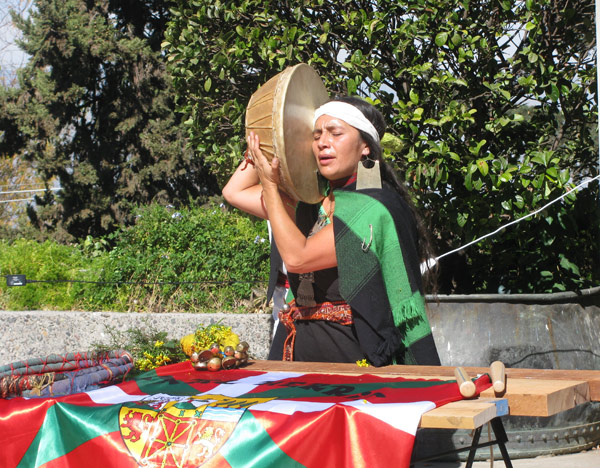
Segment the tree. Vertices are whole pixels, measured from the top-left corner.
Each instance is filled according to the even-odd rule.
[[[33,0],[8,0],[0,6],[0,87],[4,88],[0,93],[0,237],[5,239],[23,235],[28,226],[25,201],[30,199],[33,193],[25,190],[43,189],[44,185],[37,178],[34,170],[22,157],[6,152],[8,140],[14,142],[19,136],[18,128],[15,118],[13,101],[17,94],[17,90],[13,87],[16,83],[16,70],[26,62],[27,56],[16,47],[16,40],[20,32],[14,27],[13,14],[21,17],[27,14]]]
[[[192,144],[222,181],[239,161],[243,150],[243,114],[249,98],[259,85],[289,65],[306,61],[318,71],[332,94],[356,94],[368,97],[383,112],[400,150],[387,155],[414,188],[419,207],[428,217],[440,254],[457,248],[541,207],[587,177],[597,175],[594,4],[591,0],[406,0],[278,1],[272,0],[176,1],[164,44],[177,92],[179,109],[184,114]],[[596,285],[599,279],[598,183],[578,195],[571,194],[539,215],[463,251],[461,256],[448,256],[449,263],[463,262],[460,267],[442,266],[442,292],[548,292]]]
[[[23,163],[17,155],[13,157],[0,157],[0,198],[0,238],[9,239],[21,236],[28,230],[29,225],[26,219],[26,201],[31,200],[32,196],[36,190],[44,190],[44,185],[37,180],[35,173],[30,167]]]
[[[28,19],[14,18],[23,35],[20,46],[32,57],[19,73],[19,94],[11,103],[17,105],[16,118],[19,134],[8,142],[18,151],[34,163],[43,180],[57,179],[62,190],[56,193],[48,192],[28,209],[32,221],[42,230],[61,240],[103,235],[133,221],[133,208],[154,201],[174,205],[214,193],[217,187],[200,160],[187,148],[180,118],[174,114],[173,88],[160,51],[160,43],[168,15],[164,2],[136,0],[121,1],[37,0]]]

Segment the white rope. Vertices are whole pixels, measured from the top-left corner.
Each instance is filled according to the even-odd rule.
[[[600,178],[600,174],[590,179],[586,179],[584,182],[569,190],[554,200],[551,201],[542,207],[526,215],[498,228],[494,231],[470,242],[458,248],[445,253],[435,258],[436,259],[431,258],[421,264],[421,273],[424,274],[428,269],[432,267],[442,258],[453,253],[455,253],[481,241],[486,238],[494,235],[512,225],[520,222],[542,211],[551,205],[562,199],[574,191],[576,191],[594,181]]]

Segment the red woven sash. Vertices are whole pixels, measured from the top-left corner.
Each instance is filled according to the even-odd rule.
[[[297,306],[294,299],[289,305],[289,310],[281,310],[279,313],[279,318],[282,324],[286,327],[288,334],[284,342],[283,357],[283,361],[293,361],[293,356],[296,332],[295,322],[299,320],[321,320],[333,322],[345,325],[351,325],[353,322],[351,307],[345,301],[326,302],[317,304],[314,306]]]

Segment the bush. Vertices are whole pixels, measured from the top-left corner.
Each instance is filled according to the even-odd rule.
[[[20,240],[10,244],[3,241],[0,259],[3,274],[26,274],[29,279],[54,281],[51,283],[37,283],[22,287],[7,288],[3,283],[0,306],[13,309],[64,309],[125,311],[129,310],[162,312],[169,311],[204,312],[229,311],[248,311],[264,303],[264,289],[268,276],[269,245],[266,224],[227,210],[224,205],[213,204],[202,207],[195,206],[176,211],[171,208],[154,205],[140,209],[134,226],[119,231],[106,240],[88,238],[80,245],[66,246],[47,241],[42,244],[32,241]],[[79,280],[74,283],[57,281]]]
[[[42,282],[21,287],[7,287],[5,282],[0,282],[0,306],[5,309],[20,310],[42,309],[69,310],[76,304],[80,286],[67,281],[81,277],[85,260],[80,250],[69,246],[61,245],[49,240],[42,243],[30,240],[19,239],[11,243],[4,240],[0,241],[0,270],[2,275],[23,274],[30,280],[52,280],[52,282]]]
[[[389,160],[415,191],[417,205],[428,221],[438,255],[454,250],[544,206],[589,177],[598,174],[596,62],[593,1],[562,1],[376,0],[372,2],[341,1],[199,0],[174,0],[163,46],[193,148],[202,155],[220,181],[225,181],[239,163],[244,147],[244,111],[255,89],[288,66],[303,62],[313,65],[333,97],[344,93],[369,98],[386,117],[389,132],[397,141]],[[442,261],[441,270],[447,280],[440,283],[442,293],[495,293],[502,289],[514,293],[548,293],[596,286],[600,281],[598,183],[537,216]]]
[[[212,312],[224,310],[245,309],[250,305],[247,301],[252,295],[257,286],[263,286],[268,277],[268,265],[269,245],[267,237],[266,223],[254,221],[237,213],[230,212],[222,205],[213,204],[205,207],[194,207],[177,211],[157,205],[147,207],[138,211],[135,225],[111,236],[116,246],[103,258],[98,280],[106,282],[129,282],[116,288],[112,283],[94,287],[87,296],[88,306],[110,302],[116,310],[187,311],[201,311]]]

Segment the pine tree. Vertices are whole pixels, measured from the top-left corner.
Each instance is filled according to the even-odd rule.
[[[32,58],[20,73],[19,94],[17,98],[19,135],[12,142],[13,146],[33,162],[44,180],[58,179],[62,190],[36,198],[36,206],[30,206],[29,214],[33,223],[57,239],[65,241],[110,233],[120,226],[132,223],[136,206],[153,202],[176,205],[214,193],[217,189],[215,182],[204,168],[203,163],[187,146],[180,119],[174,112],[174,95],[171,81],[165,70],[160,44],[168,14],[164,2],[135,0],[125,1],[37,0],[29,18],[16,20],[23,33],[22,47]]]

